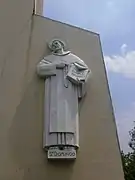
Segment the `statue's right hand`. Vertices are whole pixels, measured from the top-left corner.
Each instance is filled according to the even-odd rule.
[[[59,69],[63,69],[65,67],[65,63],[61,62],[61,63],[56,64],[56,68]]]

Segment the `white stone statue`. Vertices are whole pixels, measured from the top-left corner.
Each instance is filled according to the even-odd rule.
[[[50,159],[55,157],[58,158],[73,158],[72,155],[76,158],[76,151],[79,146],[79,124],[78,107],[79,99],[82,99],[85,95],[86,91],[85,86],[87,81],[90,74],[90,71],[87,65],[80,58],[73,54],[69,51],[65,51],[65,43],[58,39],[53,39],[48,45],[51,51],[51,55],[45,57],[38,63],[37,68],[37,74],[45,80],[45,88],[44,117],[43,140],[43,147],[49,152],[48,157]]]

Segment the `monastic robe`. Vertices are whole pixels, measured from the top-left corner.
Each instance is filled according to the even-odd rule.
[[[44,117],[43,140],[43,148],[55,147],[62,146],[72,146],[76,148],[79,147],[79,127],[78,104],[78,99],[83,97],[85,94],[85,84],[89,76],[90,72],[88,66],[78,57],[71,53],[66,54],[68,55],[50,55],[41,60],[37,66],[37,72],[39,76],[45,79],[45,94],[44,101],[45,99],[44,106]]]

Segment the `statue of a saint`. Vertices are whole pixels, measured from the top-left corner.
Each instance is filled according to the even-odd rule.
[[[37,74],[41,77],[45,79],[45,92],[44,121],[43,144],[43,148],[48,150],[52,148],[57,148],[55,149],[63,150],[67,148],[75,149],[76,150],[79,146],[79,124],[78,107],[79,99],[82,99],[85,95],[86,92],[85,85],[90,74],[90,71],[87,65],[80,58],[73,54],[69,51],[65,51],[65,43],[58,39],[54,39],[48,44],[52,54],[45,57],[38,63],[37,68]]]

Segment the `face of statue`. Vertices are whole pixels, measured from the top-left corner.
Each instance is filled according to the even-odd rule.
[[[48,42],[48,46],[52,53],[59,55],[65,55],[71,52],[67,51],[64,51],[65,47],[65,43],[62,41],[58,39],[53,39],[49,44]]]
[[[52,48],[56,51],[54,52],[61,51],[63,50],[63,48],[62,44],[58,41],[54,41],[52,44]]]

